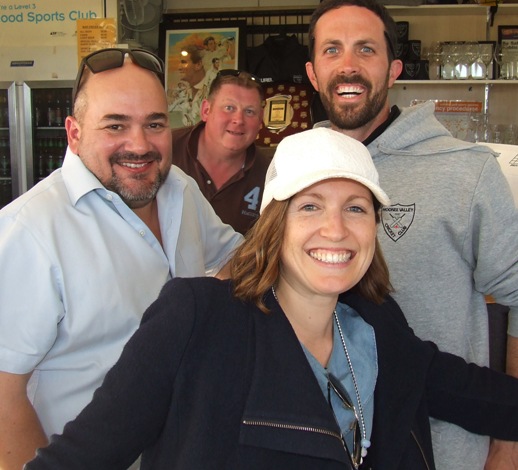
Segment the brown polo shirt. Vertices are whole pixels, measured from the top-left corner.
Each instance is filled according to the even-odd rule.
[[[200,189],[222,221],[229,224],[237,231],[243,234],[253,225],[259,215],[259,211],[263,193],[265,175],[274,152],[270,149],[253,144],[248,148],[244,167],[220,188],[216,189],[209,175],[197,159],[197,152],[199,135],[205,124],[203,121],[194,126],[172,130],[173,142],[173,164],[180,168],[197,182]]]

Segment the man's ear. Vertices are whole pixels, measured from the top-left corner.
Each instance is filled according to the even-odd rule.
[[[77,120],[77,119],[71,116],[67,116],[65,122],[65,126],[67,134],[68,145],[73,153],[78,154],[79,145],[79,141],[81,136],[81,129],[80,125]]]
[[[200,110],[200,116],[202,120],[202,121],[206,122],[208,118],[208,116],[210,112],[210,102],[206,99],[205,98],[202,102]]]
[[[320,91],[318,87],[318,85],[312,62],[308,61],[305,65],[307,75],[311,83],[315,89],[316,91]]]
[[[403,68],[403,64],[401,60],[397,59],[396,59],[391,62],[390,66],[389,75],[389,88],[393,86],[394,83],[401,73]]]

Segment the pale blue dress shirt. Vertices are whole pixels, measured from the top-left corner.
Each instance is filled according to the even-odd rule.
[[[194,181],[174,166],[157,194],[163,248],[149,229],[115,193],[106,190],[75,154],[68,149],[63,166],[0,212],[0,370],[18,374],[34,371],[28,386],[28,393],[47,435],[61,431],[65,423],[74,418],[89,401],[105,374],[118,358],[124,345],[139,325],[143,312],[156,298],[165,282],[173,276],[190,277],[216,273],[228,260],[231,253],[243,238],[229,226],[222,224]]]
[[[374,330],[355,310],[344,304],[338,303],[336,308],[346,345],[352,364],[359,390],[366,428],[366,438],[370,440],[374,411],[374,393],[378,371],[377,351]],[[339,379],[358,411],[358,405],[354,385],[338,330],[335,323],[333,323],[333,346],[331,356],[327,368],[323,367],[309,351],[303,346],[304,351],[326,400],[328,400],[328,372],[332,374]],[[341,401],[334,392],[330,392],[333,412],[337,420],[348,448],[352,451],[353,437],[351,429],[355,419],[354,412],[344,407]]]

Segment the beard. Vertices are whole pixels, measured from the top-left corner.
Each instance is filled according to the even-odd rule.
[[[348,76],[339,76],[330,82],[325,93],[321,93],[320,97],[328,117],[334,127],[344,130],[353,130],[361,128],[376,118],[383,108],[388,98],[388,93],[389,75],[388,72],[385,81],[378,91],[374,91],[371,83],[365,79],[358,75]],[[337,104],[333,102],[335,95],[335,88],[341,84],[359,84],[365,87],[367,96],[367,100],[362,104]]]
[[[160,187],[165,180],[169,170],[162,172],[159,166],[153,179],[149,181],[149,174],[143,174],[136,175],[131,178],[134,182],[140,183],[136,185],[129,185],[112,170],[111,180],[102,183],[105,187],[119,195],[126,205],[132,209],[137,209],[146,205],[154,199]],[[162,158],[158,152],[150,152],[144,155],[139,155],[127,152],[128,153],[116,153],[110,157],[110,162],[112,167],[121,161],[127,162],[136,161],[142,162],[143,160],[160,162]]]

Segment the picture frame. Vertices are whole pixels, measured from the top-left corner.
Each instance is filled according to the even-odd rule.
[[[168,107],[171,129],[193,125],[200,121],[200,107],[203,100],[207,96],[210,85],[219,70],[228,69],[242,69],[245,58],[245,35],[246,21],[236,21],[226,22],[220,21],[195,23],[191,22],[180,23],[164,14],[164,20],[160,25],[159,48],[159,54],[165,62],[165,84],[168,100]]]
[[[500,79],[518,79],[518,65],[517,61],[518,51],[518,25],[498,25],[498,49],[496,61],[498,62],[499,70],[498,75]]]
[[[513,46],[512,48],[518,49],[518,25],[498,25],[498,43],[502,45]]]

